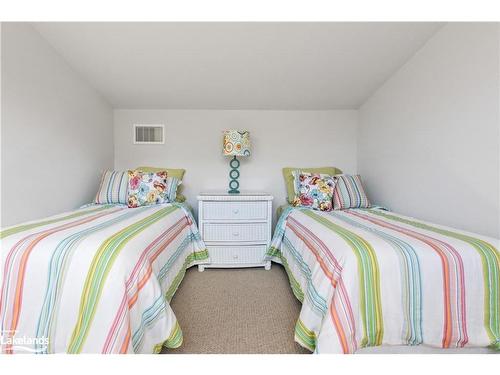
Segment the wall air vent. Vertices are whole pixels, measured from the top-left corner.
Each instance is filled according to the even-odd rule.
[[[162,124],[144,125],[146,124],[134,124],[133,129],[134,127],[134,144],[164,144],[164,125]]]

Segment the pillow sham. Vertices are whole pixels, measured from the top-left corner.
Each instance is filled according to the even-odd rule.
[[[311,207],[313,209],[323,211],[332,211],[332,199],[336,181],[334,177],[328,175],[324,175],[307,173],[301,173],[297,175],[299,193],[295,198],[293,204],[295,206]]]
[[[312,173],[304,172],[300,170],[293,170],[292,173],[294,184],[294,201],[300,194],[300,190],[301,182],[303,181],[303,177],[300,176],[310,175],[312,174],[317,175],[321,178],[331,177],[331,175],[323,173]]]
[[[98,191],[95,198],[94,203],[99,204],[127,204],[128,182],[128,176],[127,171],[112,171],[108,170],[103,173]]]
[[[287,193],[287,199],[290,204],[292,204],[295,198],[294,179],[292,173],[295,169],[305,173],[313,173],[329,175],[332,176],[343,172],[337,168],[333,167],[308,168],[286,167],[282,169],[283,176],[284,176]]]
[[[164,168],[159,167],[141,166],[136,168],[136,170],[141,170],[141,171],[150,173],[151,172],[156,172],[165,171],[167,172],[169,177],[176,177],[181,182],[185,173],[185,169]]]
[[[334,210],[339,210],[351,208],[368,208],[371,206],[362,184],[360,175],[339,175],[335,176],[336,182],[335,188],[333,194],[333,206]]]
[[[149,173],[138,170],[128,170],[128,207],[133,208],[148,205],[167,203],[175,201],[178,183],[178,179],[175,177],[168,177],[167,171],[149,172]]]
[[[179,185],[177,189],[177,193],[175,201],[181,203],[186,201],[186,197],[182,193],[183,188],[181,184],[182,184],[183,177],[185,173],[185,169],[164,168],[144,166],[140,166],[135,169],[145,172],[150,172],[167,171],[169,177],[174,177],[178,179]]]

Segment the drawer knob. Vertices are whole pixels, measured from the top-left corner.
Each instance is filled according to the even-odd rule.
[[[239,232],[234,232],[231,234],[235,237],[238,237],[239,236]]]
[[[238,255],[236,254],[234,255],[233,256],[234,259],[238,259]]]
[[[239,213],[239,209],[233,209],[233,214],[235,214],[235,215]]]

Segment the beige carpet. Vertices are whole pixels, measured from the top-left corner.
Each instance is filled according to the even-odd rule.
[[[285,271],[281,266],[274,264],[269,272],[262,269],[207,269],[200,274],[196,268],[189,269],[172,301],[171,305],[178,319],[184,335],[183,345],[179,349],[163,351],[170,353],[309,353],[294,342],[294,327],[300,311],[300,304],[293,295]]]

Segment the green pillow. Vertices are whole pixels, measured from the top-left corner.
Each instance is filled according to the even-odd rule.
[[[185,173],[185,169],[179,169],[165,168],[151,167],[145,166],[141,166],[136,168],[138,170],[148,173],[161,171],[165,171],[165,169],[168,173],[168,176],[178,178],[181,182]]]
[[[181,193],[177,193],[175,201],[181,203],[185,202],[186,201],[186,197],[182,194]],[[178,191],[182,186],[181,184],[178,188]]]
[[[185,173],[185,169],[162,168],[156,167],[141,166],[136,168],[138,170],[148,173],[161,171],[165,171],[166,170],[168,174],[168,176],[175,177],[179,179],[181,182]],[[187,200],[186,199],[186,198],[181,192],[183,188],[182,184],[178,186],[176,201],[181,203]]]
[[[306,168],[292,167],[286,167],[282,169],[286,187],[287,193],[287,198],[289,203],[292,203],[295,197],[294,185],[294,181],[292,171],[299,170],[308,173],[313,173],[326,174],[331,176],[343,173],[340,169],[333,167]]]

